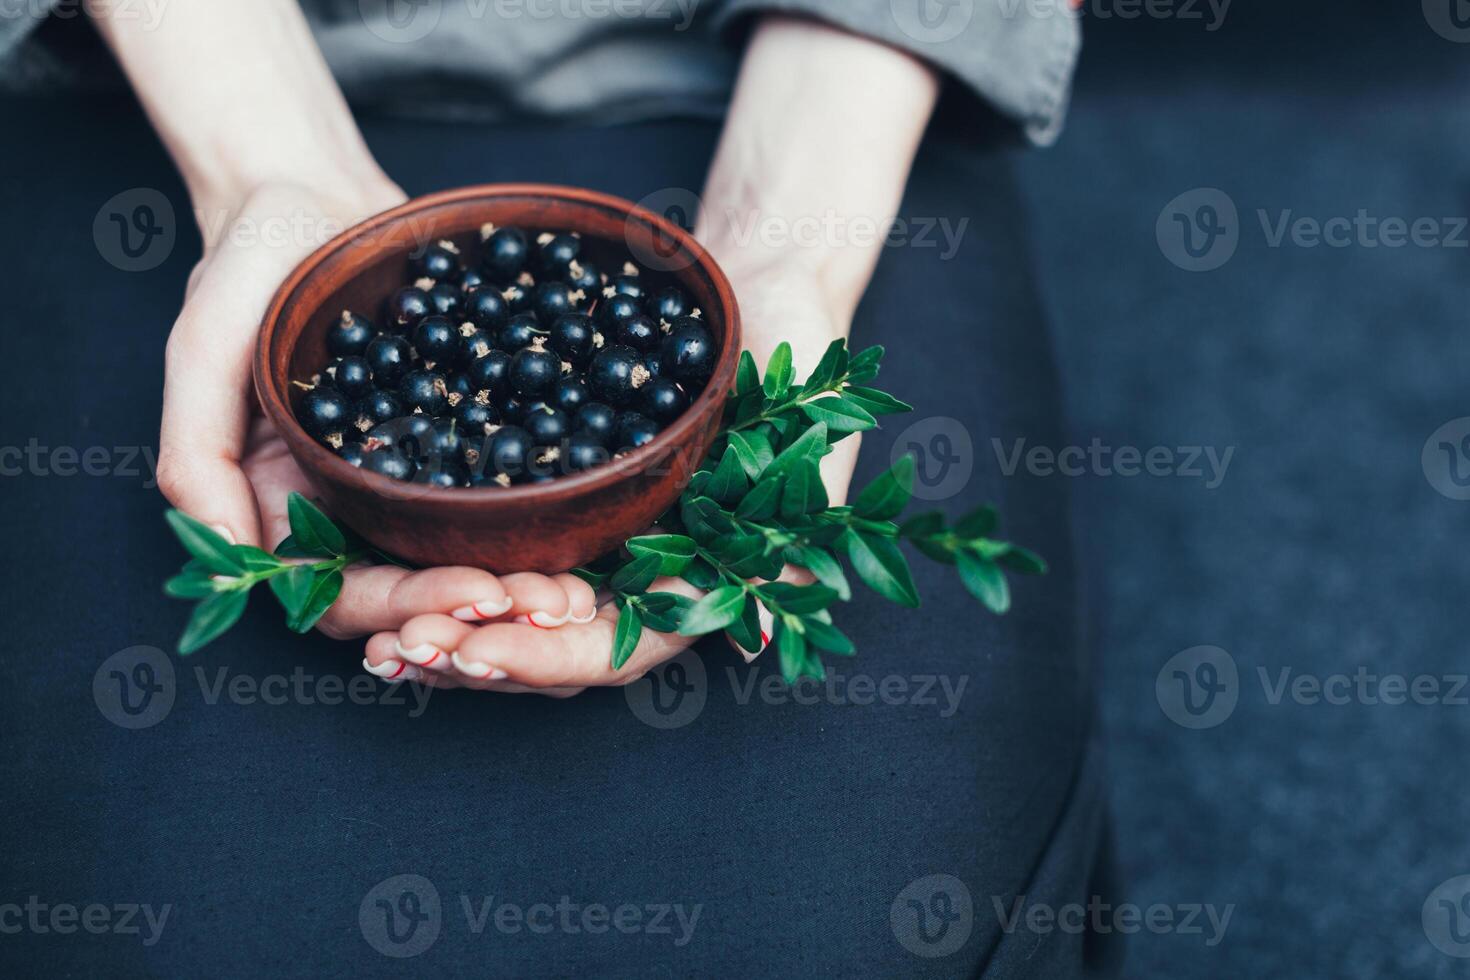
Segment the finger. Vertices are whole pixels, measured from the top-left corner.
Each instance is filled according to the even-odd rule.
[[[586,582],[577,576],[569,573],[562,573],[552,577],[566,592],[569,602],[569,622],[581,624],[590,623],[597,613],[596,591]]]
[[[393,632],[383,632],[374,635],[367,643],[363,663],[364,670],[387,683],[415,682],[443,688],[461,687],[460,680],[451,674],[426,674],[422,668],[407,662],[396,656],[398,634]]]
[[[451,654],[465,637],[477,628],[455,618],[436,613],[416,616],[406,621],[399,633],[396,651],[399,656],[409,662],[434,671],[452,671]]]
[[[240,465],[250,410],[249,382],[251,329],[210,329],[217,314],[208,300],[209,286],[203,285],[175,326],[167,345],[158,475],[158,485],[171,504],[220,531],[228,539],[238,543],[259,544],[260,526],[252,487]]]
[[[504,680],[537,688],[611,686],[626,684],[658,664],[678,654],[693,642],[691,638],[645,630],[631,658],[620,670],[613,671],[610,660],[619,610],[605,605],[590,624],[567,624],[559,629],[541,630],[529,624],[501,623],[482,627],[461,640],[451,659],[460,672],[474,678]],[[662,579],[653,586],[656,590],[698,594],[682,580]]]
[[[354,566],[345,572],[345,584],[340,596],[318,625],[323,631],[336,638],[348,638],[385,630],[396,630],[414,616],[473,606],[486,610],[504,606],[507,600],[504,588],[497,577],[480,569],[461,567],[434,568],[414,572],[394,566]]]
[[[514,573],[503,577],[502,581],[513,602],[508,615],[512,617],[525,617],[531,626],[547,629],[561,626],[568,621],[571,605],[566,589],[554,579],[548,576],[535,573]]]

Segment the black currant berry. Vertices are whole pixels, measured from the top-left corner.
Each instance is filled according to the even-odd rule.
[[[459,288],[451,283],[440,282],[428,291],[432,305],[438,314],[455,318],[461,314],[463,307],[463,295]]]
[[[648,374],[650,379],[658,378],[663,375],[663,370],[661,354],[656,350],[651,352],[642,354],[641,362]]]
[[[460,274],[460,249],[452,242],[444,240],[426,246],[419,255],[413,258],[411,264],[415,277],[425,277],[441,282],[456,282]]]
[[[468,376],[462,373],[457,373],[446,377],[447,400],[451,408],[455,407],[472,398],[477,392]]]
[[[592,399],[583,379],[579,377],[564,377],[554,386],[549,402],[555,407],[570,415],[575,413]]]
[[[642,353],[648,353],[658,348],[663,339],[660,329],[650,317],[641,313],[618,321],[614,335],[617,343],[627,345]]]
[[[672,330],[662,343],[661,352],[664,375],[682,383],[702,386],[712,375],[716,361],[716,351],[711,334],[700,320],[685,316],[674,322]]]
[[[508,391],[511,356],[502,350],[490,350],[487,354],[472,361],[464,372],[476,392],[487,391],[493,396],[498,398]]]
[[[651,295],[645,302],[646,312],[655,319],[671,323],[679,317],[687,315],[691,309],[684,293],[676,287],[667,287]]]
[[[355,426],[361,430],[365,424],[368,431],[375,426],[403,415],[401,403],[394,394],[376,389],[370,392],[357,403],[355,410],[356,421]]]
[[[407,332],[422,318],[434,312],[434,305],[427,291],[417,285],[401,288],[389,298],[385,308],[385,318],[400,332]],[[427,286],[433,285],[421,280]]]
[[[580,253],[581,241],[576,235],[569,233],[557,234],[545,233],[538,238],[538,257],[541,270],[545,273],[559,277],[565,275],[571,262],[577,259]]]
[[[355,467],[360,467],[367,453],[362,443],[349,443],[342,446],[338,453],[342,459]]]
[[[596,331],[591,317],[577,313],[570,313],[557,318],[551,325],[548,345],[576,368],[584,368],[590,360],[594,351],[594,335]]]
[[[569,472],[578,472],[587,470],[610,461],[611,455],[603,441],[588,432],[577,432],[570,436],[561,447],[565,469]]]
[[[602,285],[601,275],[598,269],[592,263],[578,259],[569,263],[566,273],[566,282],[574,290],[580,290],[589,298],[595,298],[600,296]]]
[[[533,411],[528,411],[523,418],[521,425],[531,437],[536,445],[544,447],[557,446],[570,432],[570,418],[566,413],[558,409],[547,406]]]
[[[338,390],[350,400],[355,401],[367,395],[373,388],[372,372],[366,359],[360,356],[348,356],[340,359],[335,365],[332,373],[333,381]]]
[[[535,280],[527,273],[522,273],[516,282],[502,290],[501,295],[510,314],[531,313],[535,286]]]
[[[412,361],[412,348],[405,338],[395,335],[380,335],[372,340],[367,346],[364,356],[372,373],[375,383],[382,389],[396,388],[407,371]]]
[[[537,336],[531,346],[519,350],[513,357],[510,372],[511,388],[519,394],[528,398],[540,398],[548,395],[561,375],[561,360],[556,354],[545,349],[543,339]]]
[[[354,355],[361,355],[376,332],[370,321],[345,309],[339,318],[328,330],[326,341],[328,350],[333,356],[342,357]]]
[[[631,297],[623,295],[615,295],[609,298],[605,298],[599,303],[598,314],[601,324],[610,332],[615,332],[618,323],[623,320],[641,314],[642,310],[637,300]]]
[[[458,329],[449,319],[438,315],[424,317],[412,331],[412,345],[421,358],[435,366],[450,366],[458,361],[463,351],[462,339]]]
[[[435,416],[443,412],[447,405],[448,390],[444,376],[438,372],[427,370],[415,370],[406,374],[399,386],[399,396],[407,410],[411,412],[418,410],[429,416]]]
[[[481,287],[486,281],[481,273],[474,269],[467,269],[461,274],[459,282],[460,289],[467,294],[471,291]]]
[[[433,435],[433,420],[423,415],[408,415],[390,420],[370,430],[367,436],[368,447],[372,449],[393,449],[406,458],[417,459],[423,454]]]
[[[591,394],[600,401],[618,407],[625,406],[633,400],[639,387],[648,379],[648,373],[641,363],[638,353],[629,346],[613,345],[602,349],[594,357],[588,369],[586,379]]]
[[[528,255],[528,246],[525,236],[519,229],[513,228],[494,229],[488,225],[482,232],[482,236],[489,232],[485,238],[482,263],[484,270],[493,282],[507,283],[515,279],[525,267]]]
[[[468,362],[488,355],[495,346],[495,337],[488,331],[478,328],[468,321],[459,325],[458,331],[461,337],[462,359]]]
[[[498,346],[504,351],[518,351],[529,346],[536,337],[544,335],[534,315],[528,314],[517,314],[507,320],[497,334]]]
[[[619,419],[615,440],[620,451],[635,449],[645,445],[658,435],[660,428],[657,422],[636,412],[625,412]]]
[[[560,316],[576,311],[578,303],[585,299],[585,295],[579,293],[563,282],[552,280],[542,282],[536,287],[533,297],[533,309],[540,323],[551,324]]]
[[[333,388],[319,387],[309,391],[302,397],[297,415],[302,426],[312,435],[324,441],[329,441],[334,437],[338,437],[338,445],[343,432],[353,421],[350,402],[343,393]]]
[[[612,290],[614,296],[627,296],[635,300],[643,300],[645,293],[645,287],[638,275],[621,274],[611,278],[607,287]]]
[[[677,383],[667,378],[656,378],[651,380],[641,388],[638,403],[640,412],[660,425],[665,426],[677,419],[688,407],[689,399]]]
[[[456,419],[452,418],[442,418],[433,422],[422,453],[425,458],[460,459],[468,443]]]
[[[395,448],[378,448],[365,453],[361,463],[362,469],[398,480],[405,481],[409,480],[415,475],[416,467],[414,460]]]
[[[469,470],[461,460],[444,458],[420,466],[412,478],[412,483],[447,489],[469,486],[470,482]]]
[[[616,433],[617,413],[611,406],[597,402],[589,402],[580,408],[574,415],[573,424],[574,433],[582,433],[595,440],[601,445],[606,446],[610,445]]]
[[[462,403],[455,408],[454,417],[471,442],[480,434],[488,434],[488,428],[499,424],[501,419],[498,409],[491,403],[483,403],[472,399]]]
[[[476,325],[490,331],[498,330],[505,322],[509,315],[508,305],[498,289],[491,286],[485,286],[469,290],[465,296],[463,310],[466,317]]]
[[[527,474],[527,465],[535,447],[529,434],[523,428],[508,425],[500,428],[490,440],[485,461],[485,471],[498,476],[503,475],[513,481],[523,480]]]
[[[506,424],[519,425],[525,414],[533,402],[516,394],[510,393],[500,399],[498,407],[503,420]]]

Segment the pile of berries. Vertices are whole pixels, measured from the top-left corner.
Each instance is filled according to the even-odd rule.
[[[410,260],[410,282],[387,298],[377,322],[347,310],[327,328],[327,348],[333,359],[304,388],[295,415],[306,431],[356,466],[397,479],[446,487],[499,486],[543,481],[591,468],[647,443],[683,413],[708,382],[718,358],[713,337],[700,311],[676,285],[656,289],[630,260],[613,276],[600,271],[582,252],[582,239],[574,232],[545,232],[531,240],[520,229],[487,225],[481,231],[481,255],[472,263],[453,242],[439,241]]]

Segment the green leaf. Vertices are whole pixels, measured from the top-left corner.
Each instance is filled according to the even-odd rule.
[[[322,556],[309,554],[297,543],[294,535],[289,535],[276,546],[274,553],[277,557],[288,558],[309,558]]]
[[[174,598],[189,599],[198,599],[213,594],[215,590],[213,582],[209,575],[192,572],[182,572],[166,581],[164,588],[164,593]]]
[[[736,507],[734,512],[737,517],[745,520],[764,521],[776,515],[779,505],[785,480],[779,475],[774,475],[761,480],[748,492]]]
[[[632,601],[623,605],[616,626],[611,663],[613,670],[619,670],[624,666],[635,650],[642,635],[643,623],[637,607]]]
[[[768,362],[763,382],[763,391],[768,398],[775,399],[782,397],[788,392],[793,378],[792,349],[788,342],[782,341],[773,352]]]
[[[828,505],[828,497],[817,464],[809,460],[800,460],[792,466],[781,498],[780,515],[787,520],[824,510]]]
[[[346,542],[343,533],[331,520],[310,501],[298,492],[292,492],[288,498],[288,515],[293,537],[298,546],[312,556],[329,557],[339,557],[346,553]]]
[[[741,351],[737,368],[735,391],[737,395],[743,395],[760,387],[760,377],[757,365],[750,351]]]
[[[315,579],[314,571],[308,565],[298,565],[286,573],[275,576],[268,580],[269,587],[287,613],[288,623],[304,612],[308,603]]]
[[[1027,549],[1018,546],[1012,545],[1010,550],[997,558],[998,563],[1011,570],[1024,574],[1045,574],[1048,569],[1047,563],[1039,556]]]
[[[881,595],[901,605],[917,608],[919,600],[906,559],[891,539],[849,530],[839,541],[857,574],[868,586]]]
[[[712,565],[703,558],[697,557],[685,568],[681,578],[696,588],[708,591],[716,587],[720,582],[720,575]]]
[[[680,594],[663,592],[646,593],[637,599],[645,627],[663,633],[676,633],[679,625],[687,611],[694,605],[694,600]]]
[[[1011,551],[1013,547],[1009,542],[995,540],[987,538],[976,538],[965,542],[964,547],[982,560],[997,560],[1003,555]]]
[[[247,545],[234,545],[232,549],[232,555],[249,571],[268,571],[276,569],[286,564],[276,556],[255,547]]]
[[[704,496],[690,497],[686,495],[681,501],[681,518],[687,532],[698,541],[705,542],[735,530],[735,526],[716,501]]]
[[[673,534],[649,535],[629,539],[625,546],[634,556],[657,555],[661,558],[659,575],[670,576],[678,576],[695,556],[697,547],[696,542],[688,536]]]
[[[742,586],[726,585],[712,591],[696,603],[685,615],[679,629],[680,634],[686,636],[698,636],[726,629],[740,617],[746,600],[746,591]]]
[[[728,633],[741,649],[751,653],[759,652],[762,647],[757,599],[751,595],[747,600],[738,619],[728,627]]]
[[[843,388],[842,394],[874,415],[894,414],[914,411],[912,406],[879,389],[854,385],[848,385]]]
[[[793,684],[804,675],[808,675],[821,680],[825,675],[820,659],[808,655],[807,643],[803,634],[790,628],[783,622],[778,622],[776,629],[776,641],[784,679],[789,684]]]
[[[306,601],[300,611],[288,621],[289,628],[299,633],[305,633],[311,630],[339,596],[344,583],[342,572],[336,569],[321,569],[316,572]]]
[[[866,349],[851,357],[848,369],[848,379],[851,384],[862,385],[875,379],[878,373],[884,353],[884,348],[879,344]]]
[[[733,570],[741,563],[753,557],[764,553],[766,546],[764,535],[735,532],[729,535],[723,536],[710,544],[709,550],[717,560]]]
[[[824,585],[814,585],[802,586],[781,582],[774,582],[759,587],[758,592],[763,598],[767,597],[784,612],[800,615],[807,615],[830,607],[838,598],[835,590]]]
[[[573,568],[571,573],[590,585],[594,590],[601,589],[606,581],[611,576],[607,573],[603,573],[584,568]]]
[[[616,571],[609,580],[608,587],[612,592],[636,594],[644,592],[659,575],[664,556],[656,553],[648,553],[634,559]]]
[[[855,648],[851,640],[836,627],[815,617],[803,617],[804,634],[810,645],[837,655],[848,656],[855,654]]]
[[[703,489],[705,494],[722,504],[732,504],[739,500],[749,487],[749,483],[736,451],[732,447],[727,449],[710,479]]]
[[[198,650],[224,633],[239,620],[248,602],[248,589],[216,593],[200,601],[196,606],[178,644],[178,652],[182,655],[188,655]]]
[[[944,515],[936,510],[915,515],[901,525],[900,532],[902,536],[912,538],[924,537],[942,533],[945,528]]]
[[[914,546],[923,554],[932,560],[943,564],[954,565],[956,561],[956,551],[944,543],[941,539],[933,537],[919,537],[911,539]]]
[[[953,529],[957,536],[963,539],[972,539],[984,537],[992,533],[996,528],[998,521],[996,511],[988,505],[982,505],[969,513],[956,522]]]
[[[914,457],[905,455],[864,489],[853,505],[853,510],[858,516],[874,520],[890,520],[898,516],[911,499],[915,469]]]
[[[176,509],[171,509],[165,513],[165,518],[185,549],[214,573],[236,577],[245,571],[244,565],[236,558],[232,551],[233,546],[215,531],[194,518]]]
[[[848,355],[845,339],[838,339],[831,342],[816,367],[806,381],[804,387],[808,390],[818,390],[832,386],[833,382],[845,374],[848,363]]]
[[[769,440],[763,432],[752,430],[741,432],[729,432],[729,446],[734,451],[747,477],[754,481],[759,480],[765,468],[774,460],[774,453]]]
[[[841,396],[832,396],[801,404],[802,411],[813,421],[825,423],[832,432],[843,433],[863,431],[877,427],[877,421],[868,411],[854,401]]]
[[[997,615],[1003,615],[1010,607],[1010,591],[1003,572],[995,563],[977,558],[961,551],[958,555],[958,568],[961,579],[966,588],[988,608]]]
[[[834,590],[841,601],[849,601],[851,597],[851,590],[840,564],[830,552],[823,548],[808,546],[800,549],[798,563],[812,572],[822,584]]]

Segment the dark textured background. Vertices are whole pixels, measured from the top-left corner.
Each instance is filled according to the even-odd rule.
[[[1225,943],[1206,950],[1196,936],[1133,936],[1127,974],[1146,978],[1470,976],[1470,962],[1444,956],[1424,938],[1419,909],[1436,884],[1470,870],[1469,806],[1460,785],[1470,706],[1270,705],[1256,672],[1451,674],[1467,671],[1464,613],[1470,580],[1464,545],[1470,506],[1438,495],[1420,470],[1420,448],[1441,423],[1470,413],[1466,339],[1470,249],[1268,248],[1254,212],[1415,217],[1466,216],[1470,153],[1470,45],[1449,42],[1428,29],[1417,3],[1236,3],[1216,33],[1185,21],[1089,22],[1070,126],[1057,147],[1018,164],[1034,218],[1035,255],[1057,338],[1076,439],[1122,445],[1237,445],[1234,462],[1219,490],[1179,478],[1078,479],[1079,533],[1100,574],[1102,691],[1119,846],[1133,901],[1237,903]],[[1201,643],[1223,646],[1238,662],[1242,687],[1235,714],[1216,728],[1193,732],[1170,723],[1155,700],[1154,677],[1170,655]],[[1155,222],[1167,201],[1195,187],[1218,187],[1233,197],[1243,221],[1240,250],[1216,272],[1186,273],[1165,260],[1155,242]]]

